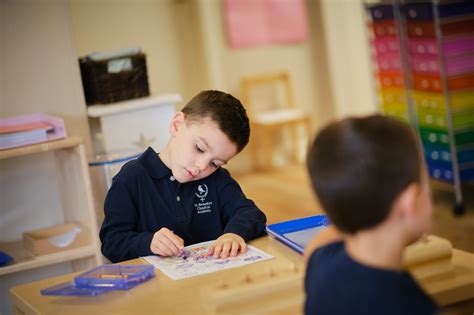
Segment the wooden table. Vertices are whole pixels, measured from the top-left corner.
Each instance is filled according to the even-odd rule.
[[[70,297],[40,296],[40,290],[73,279],[76,273],[43,280],[11,288],[11,296],[16,314],[131,314],[194,314],[231,312],[246,313],[255,313],[258,309],[281,314],[301,314],[304,298],[302,281],[304,273],[302,256],[283,244],[269,237],[264,237],[250,242],[255,246],[274,256],[275,259],[182,280],[173,281],[155,268],[156,277],[128,291],[113,291],[97,297]],[[460,290],[474,290],[474,255],[453,249],[453,271],[448,275],[421,282],[429,293],[442,299],[450,298]],[[229,290],[228,285],[239,288],[236,294],[242,296],[242,302],[235,305],[235,308],[223,308],[217,309],[210,305],[221,292],[217,287],[228,287],[222,290]],[[285,286],[290,287],[285,279],[279,282],[279,277],[273,277],[275,273],[279,274],[282,269],[294,268],[296,276],[288,279],[294,283],[290,290],[278,292],[278,287]],[[253,295],[248,292],[262,293],[258,279],[265,279],[269,295],[262,298],[255,296],[253,302],[249,303],[245,299],[251,300]],[[456,306],[456,310],[466,311],[472,314],[472,300]],[[125,262],[127,264],[143,264],[143,260],[136,259]],[[293,302],[285,305],[284,299]],[[271,306],[277,307],[272,312]],[[232,292],[229,296],[235,296]]]
[[[264,270],[276,265],[301,265],[303,261],[302,256],[288,247],[269,237],[264,237],[250,242],[255,246],[274,256],[274,259],[249,265],[239,268],[235,268],[182,280],[173,281],[156,268],[155,271],[156,277],[128,291],[114,291],[95,297],[75,297],[41,296],[40,290],[72,279],[76,274],[70,274],[43,280],[28,284],[17,286],[11,289],[12,302],[16,314],[65,314],[69,315],[78,314],[193,314],[202,314],[207,312],[208,308],[202,302],[202,289],[221,283],[226,279],[233,279],[244,276],[244,271],[250,274]],[[135,259],[125,263],[130,264],[144,264],[143,260]]]

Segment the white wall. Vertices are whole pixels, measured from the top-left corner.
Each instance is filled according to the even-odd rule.
[[[82,92],[79,70],[77,64],[68,3],[64,0],[35,1],[31,0],[0,0],[0,102],[2,116],[18,115],[38,111],[43,111],[65,118],[68,135],[80,135],[89,143],[89,131],[85,114],[86,108]],[[43,155],[34,155],[0,161],[0,188],[1,192],[0,225],[0,242],[15,239],[21,239],[21,233],[26,230],[49,226],[62,221],[58,186],[55,176],[50,175],[55,172],[54,162],[49,154]],[[42,269],[36,269],[25,272],[0,277],[0,314],[10,314],[12,310],[9,299],[9,288],[14,285],[70,271],[68,266],[57,265]]]
[[[198,19],[194,28],[198,30],[201,39],[199,48],[202,56],[204,84],[199,85],[195,77],[194,87],[222,89],[240,98],[240,81],[245,76],[284,70],[288,70],[293,80],[294,92],[296,104],[312,115],[315,129],[333,117],[334,112],[327,82],[327,60],[324,47],[324,38],[320,27],[319,18],[321,12],[317,3],[313,1],[308,1],[309,36],[307,42],[285,45],[269,45],[239,49],[232,49],[227,46],[226,29],[223,13],[223,1],[193,1]],[[239,172],[249,170],[249,158],[245,150],[229,163],[229,168]]]
[[[336,117],[342,117],[350,115],[360,115],[372,113],[376,110],[375,101],[373,95],[373,77],[371,73],[366,25],[363,7],[360,1],[348,0],[319,0],[322,11],[322,21],[326,36],[326,45],[332,92]]]
[[[71,39],[75,41],[78,56],[84,56],[96,51],[111,51],[132,46],[139,46],[147,55],[147,68],[151,95],[155,95],[163,93],[182,93],[186,72],[183,68],[180,45],[181,35],[177,33],[179,20],[175,18],[177,11],[181,9],[180,1],[168,0],[146,0],[124,1],[94,0],[71,0],[71,11],[74,33]]]
[[[80,135],[89,144],[89,131],[85,112],[86,108],[83,97],[70,23],[69,8],[66,1],[61,0],[40,2],[25,0],[0,2],[4,15],[2,22],[4,55],[5,61],[1,74],[4,79],[2,111],[6,116],[23,114],[38,111],[42,111],[63,117],[66,123],[66,128],[69,135]],[[2,239],[10,239],[14,236],[6,232],[15,229],[15,225],[9,225],[6,219],[16,222],[21,219],[32,223],[43,222],[42,218],[47,217],[44,213],[40,213],[30,210],[37,208],[38,202],[36,196],[40,195],[42,208],[56,210],[60,205],[56,190],[56,179],[50,176],[27,176],[55,169],[50,160],[45,155],[33,155],[20,158],[2,161],[2,167],[8,164],[9,173],[7,182],[2,182],[6,187],[2,191],[8,190],[7,207],[2,208]],[[11,216],[5,216],[5,212],[19,207],[31,213],[30,217],[21,211],[12,211]],[[44,194],[40,194],[41,189],[49,189],[49,196]],[[29,189],[24,190],[15,188],[25,187],[25,177]],[[22,201],[18,204],[13,202]]]
[[[85,115],[86,109],[81,86],[79,70],[75,59],[76,55],[71,27],[68,2],[63,0],[46,1],[18,0],[16,1],[4,1],[2,5],[4,12],[3,42],[5,49],[5,62],[2,74],[5,79],[3,88],[4,100],[4,115],[15,115],[38,111],[43,111],[66,118],[67,133],[84,136],[85,142],[89,141],[89,132]]]
[[[212,88],[225,90],[240,97],[239,83],[242,76],[269,71],[288,69],[294,81],[295,97],[298,104],[312,114],[316,128],[333,118],[373,112],[372,82],[362,6],[358,0],[307,0],[309,24],[309,40],[302,44],[269,46],[233,50],[228,48],[222,11],[222,0],[0,0],[0,116],[6,116],[38,111],[45,111],[65,118],[68,133],[82,135],[90,152],[89,132],[77,58],[95,51],[113,50],[134,45],[141,46],[148,56],[148,74],[152,94],[171,92],[181,93],[186,101],[200,90]],[[54,180],[44,181],[44,174],[54,168],[47,159],[25,157],[15,161],[0,164],[1,181],[0,241],[18,237],[17,223],[22,222],[24,228],[40,224],[47,224],[45,214],[34,211],[40,203],[42,208],[50,208],[52,214],[59,213],[57,184]],[[248,158],[244,152],[230,164],[231,170],[242,171],[248,168]],[[6,291],[12,282],[1,281],[0,313],[7,314]],[[20,190],[15,189],[21,185],[25,188]]]
[[[5,50],[4,32],[6,24],[5,21],[4,6],[3,1],[5,0],[0,0],[0,117],[6,116],[5,115],[5,104],[4,87],[5,81],[4,70],[5,54],[4,50]]]

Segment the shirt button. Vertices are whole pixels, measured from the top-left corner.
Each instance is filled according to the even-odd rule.
[[[170,181],[175,181],[175,180],[174,176],[170,176],[169,180],[170,178]]]
[[[180,200],[180,196],[177,196],[176,199],[179,203]]]

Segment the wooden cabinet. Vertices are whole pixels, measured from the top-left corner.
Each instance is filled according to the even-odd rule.
[[[6,240],[4,235],[0,242],[0,250],[5,252],[14,258],[13,263],[0,268],[0,277],[19,272],[60,263],[70,262],[73,272],[93,267],[101,263],[101,256],[91,187],[84,145],[80,137],[70,137],[66,139],[0,151],[0,161],[2,168],[2,190],[6,191],[9,178],[14,174],[23,173],[25,166],[11,167],[12,162],[19,162],[26,158],[24,165],[32,169],[41,167],[40,160],[47,159],[53,165],[52,172],[40,173],[44,178],[38,180],[51,187],[39,187],[34,192],[29,191],[22,185],[18,185],[13,189],[20,192],[15,194],[7,193],[3,194],[2,208],[0,214],[0,220],[7,224],[9,229],[18,231],[17,236],[27,229],[48,227],[48,221],[52,224],[75,222],[85,228],[89,240],[86,245],[76,248],[39,256],[32,256],[24,249],[21,239],[15,240]],[[8,209],[22,200],[11,200],[8,198],[40,198],[46,202],[38,203],[24,214],[14,220],[11,219],[16,209]],[[59,200],[54,200],[59,204],[60,212],[52,215],[47,202],[59,196]],[[24,177],[33,176],[37,177],[39,173],[29,172]],[[32,177],[23,179],[25,183],[36,180]],[[57,187],[58,193],[53,193],[53,186]],[[42,193],[44,196],[35,196]]]

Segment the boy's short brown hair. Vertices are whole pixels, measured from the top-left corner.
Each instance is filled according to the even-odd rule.
[[[207,90],[199,93],[188,102],[182,110],[185,115],[187,120],[202,120],[208,118],[215,122],[223,133],[236,145],[239,153],[248,143],[250,135],[250,129],[249,120],[244,107],[238,99],[227,93],[215,90]]]
[[[412,129],[406,124],[395,119],[380,115],[374,115],[361,118],[350,118],[329,124],[316,137],[307,155],[307,165],[314,191],[318,197],[322,206],[335,226],[342,231],[351,234],[361,230],[373,227],[385,220],[389,213],[395,199],[409,184],[420,181],[421,159],[417,145],[417,139]]]

